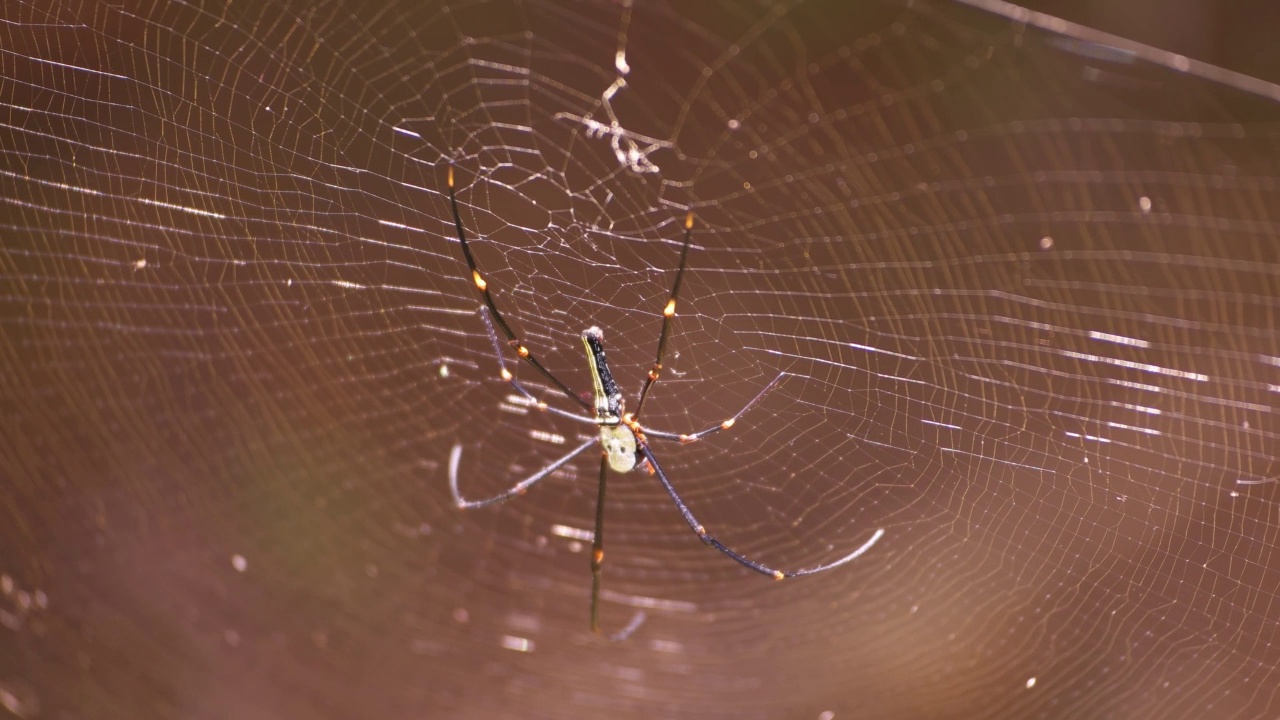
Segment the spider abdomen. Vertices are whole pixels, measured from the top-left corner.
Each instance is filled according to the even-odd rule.
[[[593,382],[593,404],[597,422],[602,425],[617,425],[622,421],[623,407],[623,399],[621,390],[612,376],[608,366],[603,345],[603,332],[597,327],[590,327],[581,333]]]

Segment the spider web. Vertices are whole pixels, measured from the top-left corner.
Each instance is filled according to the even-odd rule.
[[[1280,391],[1277,86],[994,2],[972,3],[517,3],[6,3],[0,33],[3,122],[0,377],[0,704],[16,717],[97,717],[1037,717],[1264,718],[1280,711],[1277,395]],[[698,543],[654,477],[613,475],[609,489],[603,622],[614,629],[645,613],[626,642],[609,643],[588,633],[589,556],[598,464],[592,452],[509,504],[462,514],[451,505],[446,472],[452,447],[461,447],[460,482],[468,498],[495,494],[561,455],[592,429],[522,404],[503,381],[451,223],[443,181],[450,161],[478,263],[508,321],[552,372],[574,389],[590,390],[579,332],[603,327],[611,367],[632,403],[652,359],[687,210],[697,224],[664,374],[644,409],[647,425],[686,432],[726,419],[776,377],[778,385],[731,429],[691,445],[654,443],[664,469],[700,520],[735,550],[787,570],[833,561],[885,529],[866,556],[826,574],[775,584]],[[548,404],[577,409],[510,354],[506,363]]]

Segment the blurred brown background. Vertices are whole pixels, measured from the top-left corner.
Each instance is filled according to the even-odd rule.
[[[1270,31],[1280,19],[1280,8],[1264,0],[1247,0],[1225,3],[1202,0],[1174,0],[1170,2],[1150,2],[1143,0],[1122,2],[1051,0],[1043,2],[1022,3],[1024,7],[1097,29],[1118,36],[1197,59],[1265,80],[1275,81],[1280,70],[1280,51],[1270,39]]]
[[[1278,262],[1275,8],[1269,3],[1044,3],[1042,10],[1257,77],[1251,88],[1083,33],[1054,34],[952,2],[656,3],[624,12],[616,2],[213,4],[8,3],[1,28],[0,301],[0,711],[21,718],[601,717],[1264,718],[1277,715],[1277,512]],[[456,444],[469,497],[496,492],[559,456],[583,428],[514,404],[500,380],[443,195],[444,162],[456,163],[462,212],[503,312],[558,377],[587,388],[577,335],[590,322],[606,328],[612,368],[632,394],[650,361],[686,207],[700,219],[667,371],[645,413],[654,426],[683,430],[722,420],[781,372],[777,390],[728,434],[657,453],[687,502],[722,539],[753,558],[792,569],[838,558],[882,527],[886,534],[864,558],[828,574],[777,584],[750,574],[698,543],[655,481],[639,473],[611,481],[604,618],[612,629],[646,613],[631,639],[609,644],[586,630],[596,459],[574,463],[516,502],[467,514],[452,508],[445,467]],[[610,135],[602,99],[622,40],[632,72],[611,105],[624,134]],[[637,175],[614,154],[630,139],[661,172]]]

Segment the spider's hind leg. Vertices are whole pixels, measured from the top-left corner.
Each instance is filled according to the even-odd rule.
[[[458,473],[462,450],[462,444],[455,444],[451,451],[448,472],[451,493],[455,505],[461,509],[474,509],[502,502],[522,494],[535,484],[550,475],[598,442],[597,438],[590,438],[560,458],[499,494],[483,500],[469,500],[460,495]]]

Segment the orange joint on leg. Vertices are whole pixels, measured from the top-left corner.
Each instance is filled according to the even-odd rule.
[[[726,430],[730,428],[735,424],[736,420],[735,418],[731,418],[726,420],[721,423],[721,428]]]
[[[593,552],[593,562],[597,565],[603,564],[604,553],[603,549],[598,549]]]
[[[512,374],[505,368],[502,368],[500,374],[503,380],[510,382],[513,378]]]
[[[479,290],[484,291],[487,289],[487,284],[478,271],[473,271],[473,281],[476,286]]]
[[[525,346],[521,345],[516,348],[517,355],[522,358],[527,358],[531,352]]]
[[[451,189],[454,185],[454,172],[451,164],[448,168],[447,179],[448,177],[448,185]]]
[[[666,305],[663,311],[663,315],[668,318],[669,318],[675,315],[676,305],[675,299],[670,299]]]
[[[705,537],[706,535],[705,526],[699,525],[693,529],[699,537]]]
[[[634,418],[632,414],[628,413],[622,417],[621,422],[631,430],[635,437],[638,447],[644,445],[647,441],[642,426]]]
[[[778,580],[782,580],[785,578],[785,574],[781,571],[774,570],[772,574],[773,579]]]
[[[685,225],[685,230],[691,230],[693,225],[694,216],[691,210],[686,216]]]

